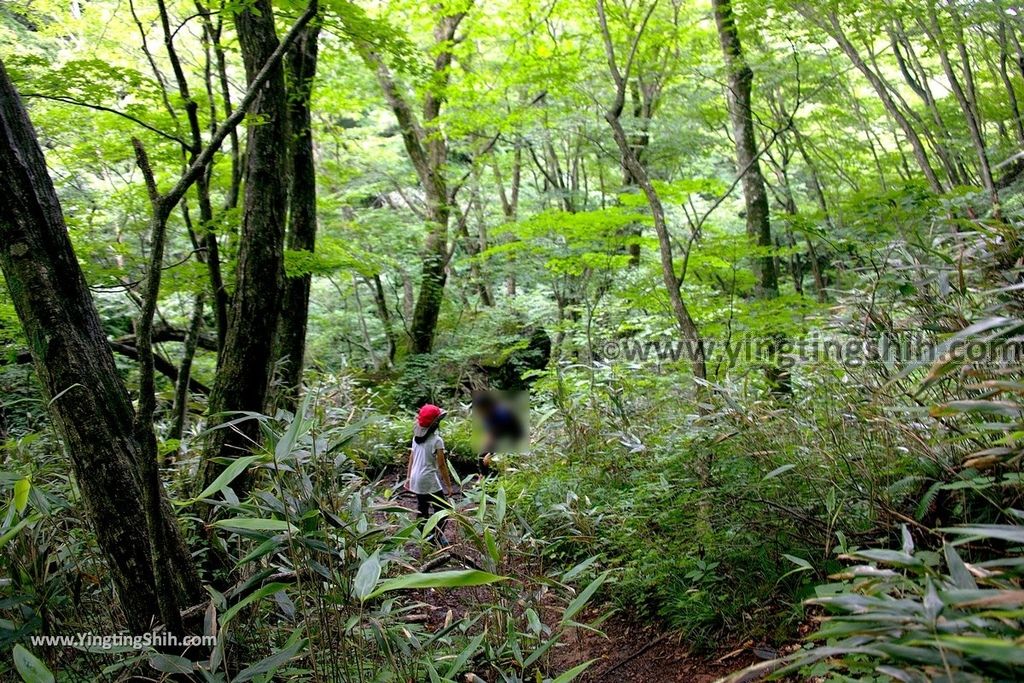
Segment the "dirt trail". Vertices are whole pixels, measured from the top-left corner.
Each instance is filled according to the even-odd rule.
[[[596,660],[582,676],[575,680],[579,683],[612,683],[657,681],[661,683],[709,683],[760,660],[749,643],[727,647],[711,654],[691,655],[681,634],[662,631],[656,626],[640,624],[624,615],[614,615],[600,627],[601,633],[580,629],[570,633],[552,652],[548,661],[553,675],[587,661]],[[453,589],[411,591],[409,596],[423,605],[414,618],[432,632],[478,609],[480,604],[489,599],[486,587]],[[453,543],[449,549],[420,559],[434,571],[466,567],[474,559],[475,551],[460,542],[458,531],[448,530],[447,536]],[[392,502],[409,507],[411,516],[415,514],[413,496],[402,491],[392,498]],[[386,484],[396,491],[400,490],[400,476],[396,474],[386,478]],[[599,609],[584,614],[587,621],[598,618]]]
[[[614,616],[600,627],[604,635],[582,630],[566,641],[565,646],[557,652],[552,662],[558,670],[566,670],[578,664],[597,659],[579,679],[577,683],[613,683],[651,681],[674,683],[709,683],[759,660],[751,647],[726,648],[713,654],[695,655],[690,653],[681,634],[662,631],[656,627],[642,625],[624,616]]]

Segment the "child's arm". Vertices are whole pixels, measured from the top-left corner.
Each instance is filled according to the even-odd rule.
[[[446,460],[444,448],[436,450],[437,465],[441,476],[444,489],[446,495],[451,495],[454,490],[450,477],[450,475]]]
[[[411,490],[411,479],[412,467],[413,455],[413,451],[410,447],[409,452],[407,470],[407,476],[404,485],[405,489]]]

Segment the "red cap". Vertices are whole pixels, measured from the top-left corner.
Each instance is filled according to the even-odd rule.
[[[426,404],[418,411],[417,421],[420,426],[424,428],[428,428],[445,413],[443,410],[437,406],[432,404]]]

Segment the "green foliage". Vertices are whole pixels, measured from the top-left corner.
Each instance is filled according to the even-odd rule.
[[[238,417],[260,421],[260,443],[224,463],[223,473],[200,493],[192,483],[203,441],[205,397],[194,394],[185,435],[160,442],[161,452],[180,455],[161,475],[198,558],[219,549],[234,573],[203,574],[211,599],[206,626],[220,641],[200,662],[157,652],[91,654],[27,648],[28,635],[121,627],[109,578],[59,444],[53,439],[14,308],[0,292],[1,569],[0,642],[11,654],[0,673],[47,680],[46,668],[72,678],[170,675],[239,680],[458,680],[470,672],[492,681],[570,680],[590,664],[575,661],[556,672],[551,655],[598,603],[681,632],[696,649],[752,637],[778,646],[825,606],[840,611],[786,666],[806,676],[911,680],[1012,679],[1019,665],[1019,530],[1024,394],[1019,359],[999,365],[968,350],[1020,348],[1022,194],[1018,16],[995,3],[759,2],[734,5],[745,59],[751,68],[758,165],[770,203],[773,246],[752,247],[728,109],[719,37],[708,7],[675,3],[606,3],[611,51],[631,65],[620,122],[664,206],[673,269],[708,356],[707,383],[694,381],[690,360],[673,351],[681,333],[664,288],[664,265],[645,194],[624,170],[604,117],[614,86],[592,2],[330,2],[320,4],[320,46],[311,122],[316,151],[318,234],[315,251],[285,251],[285,276],[311,275],[305,396],[298,413]],[[239,99],[246,74],[232,22],[251,2],[234,0],[208,15],[187,2],[165,3],[190,102],[176,80],[156,5],[39,0],[0,5],[3,62],[29,107],[78,257],[109,338],[131,345],[149,244],[149,202],[130,139],[146,146],[159,189],[170,187],[191,155],[190,110],[205,141]],[[525,389],[531,401],[529,450],[501,456],[499,481],[465,482],[465,498],[420,529],[391,488],[405,466],[415,409],[428,400],[450,409],[441,431],[456,472],[476,471],[479,444],[464,406],[472,390]],[[212,292],[204,236],[214,234],[229,302],[243,234],[245,131],[225,141],[208,171],[213,217],[201,222],[194,190],[169,216],[159,322],[175,334],[188,328],[195,294]],[[446,285],[431,353],[409,354],[427,231],[443,235]],[[422,571],[431,560],[424,537],[446,519],[470,562]],[[433,224],[417,144],[433,162],[451,217],[443,232]],[[471,607],[440,624],[423,622],[433,590],[472,595]],[[781,275],[778,297],[759,297],[751,263],[773,257]],[[940,52],[973,98],[983,140],[975,142]],[[853,357],[796,358],[798,348],[826,339],[857,350]],[[219,360],[208,342],[195,357],[194,378],[211,385]],[[168,428],[173,386],[160,378],[157,432]],[[274,5],[279,36],[306,4],[288,0]],[[731,347],[767,342],[782,355],[729,356]],[[181,341],[160,341],[156,353],[175,367],[183,357]],[[453,40],[438,38],[438,19],[464,13]],[[993,168],[1000,205],[983,186],[980,154]],[[916,549],[893,550],[899,524],[910,524]],[[135,359],[117,356],[128,390],[138,385]],[[396,88],[386,91],[370,53],[379,56]],[[865,71],[877,74],[896,105],[883,102]],[[396,92],[417,122],[396,123]],[[837,42],[844,34],[864,61],[856,65]],[[788,372],[789,394],[768,376],[774,367]],[[607,349],[636,343],[640,352],[612,358]],[[208,295],[204,341],[217,333]],[[244,473],[255,482],[249,497],[235,492]],[[928,183],[920,156],[938,176]]]
[[[857,677],[875,673],[903,681],[963,680],[968,681],[1012,680],[1022,663],[1015,641],[1020,631],[1021,580],[1019,547],[1024,540],[1024,528],[1016,524],[1001,526],[954,527],[943,530],[956,540],[943,542],[940,552],[928,550],[915,551],[912,535],[904,525],[902,550],[862,550],[849,553],[844,559],[870,563],[851,566],[835,577],[842,582],[820,586],[811,604],[822,605],[831,614],[812,638],[822,645],[809,645],[781,661],[755,667],[773,669],[773,677],[800,671],[806,676]],[[977,554],[977,543],[1002,548],[983,553],[993,559],[967,563],[960,554],[964,549]]]

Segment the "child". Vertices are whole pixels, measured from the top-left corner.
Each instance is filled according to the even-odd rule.
[[[440,422],[447,412],[432,404],[425,404],[419,411],[414,427],[414,433],[408,461],[408,474],[405,487],[416,495],[417,500],[418,518],[427,519],[440,508],[451,508],[446,496],[453,491],[445,456],[444,443],[437,431]],[[443,535],[445,519],[437,527],[436,541],[439,545],[444,546],[448,543]]]

